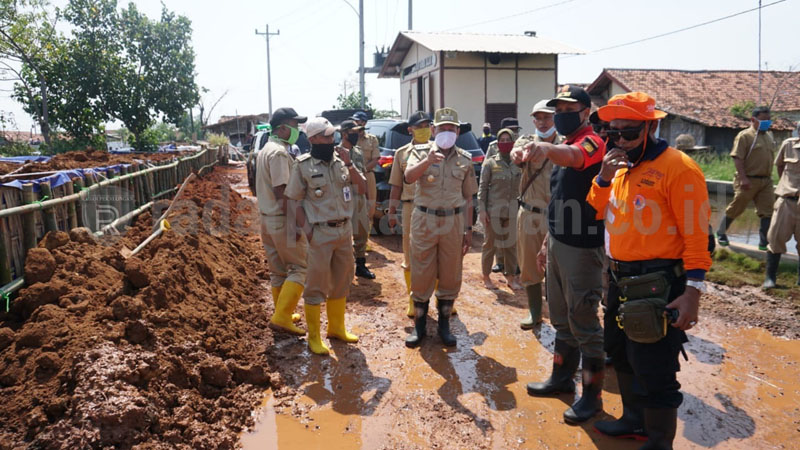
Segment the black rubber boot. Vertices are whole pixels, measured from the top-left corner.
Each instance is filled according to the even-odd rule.
[[[569,424],[580,424],[592,418],[593,416],[602,411],[603,407],[601,394],[603,386],[605,367],[605,363],[604,358],[593,358],[583,357],[582,368],[582,385],[583,389],[580,399],[564,412],[563,416],[565,421]]]
[[[573,393],[575,390],[575,385],[572,378],[577,369],[580,357],[580,352],[579,348],[570,346],[565,342],[557,339],[555,342],[552,373],[549,379],[543,382],[532,382],[527,384],[527,391],[530,396],[540,396],[553,395],[563,393]]]
[[[767,251],[768,240],[767,236],[771,221],[771,217],[760,217],[759,238],[759,250],[763,251]]]
[[[597,421],[594,425],[595,430],[600,433],[607,436],[623,439],[633,439],[645,441],[647,438],[644,425],[644,413],[641,405],[633,390],[634,374],[623,372],[617,372],[617,376],[620,394],[622,399],[623,410],[622,415],[619,419],[608,421]]]
[[[356,258],[356,268],[355,272],[356,276],[363,278],[370,279],[374,279],[376,278],[375,274],[370,271],[366,266],[366,258]]]
[[[729,245],[729,241],[726,234],[727,230],[730,226],[733,221],[730,217],[724,216],[721,222],[717,231],[717,238],[719,245],[724,247]]]
[[[410,348],[417,348],[422,342],[426,335],[426,330],[428,309],[429,303],[427,302],[418,302],[414,301],[414,329],[410,335],[406,338],[405,345]]]
[[[644,409],[645,428],[647,433],[648,439],[639,450],[671,450],[673,441],[676,433],[677,417],[677,408],[669,409]]]
[[[447,300],[437,299],[438,317],[438,333],[445,346],[451,347],[457,345],[457,338],[450,333],[450,318],[455,300]]]
[[[766,273],[765,280],[762,286],[763,289],[771,289],[777,287],[777,273],[781,257],[781,253],[773,253],[768,251],[766,255]],[[799,272],[799,276],[798,283],[800,283],[800,267],[798,267]]]
[[[525,286],[526,293],[529,309],[529,316],[520,323],[521,329],[526,330],[533,329],[534,327],[542,322],[542,287],[541,283]]]

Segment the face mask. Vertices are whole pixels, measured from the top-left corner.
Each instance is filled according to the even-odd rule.
[[[435,142],[437,146],[442,149],[448,149],[454,146],[456,141],[457,137],[456,133],[451,131],[443,131],[438,133],[435,137]]]
[[[492,134],[489,132],[492,131],[488,128],[484,128],[483,131],[484,135],[488,135]]]
[[[556,113],[554,116],[555,128],[560,134],[566,136],[570,135],[579,129],[583,123],[580,116],[581,111],[573,111],[575,112]]]
[[[515,142],[498,142],[498,149],[500,153],[510,153],[513,147],[514,143]]]
[[[425,128],[414,129],[413,132],[414,141],[420,143],[426,143],[430,140],[431,134],[431,129],[428,127],[423,127]]]
[[[759,125],[758,130],[761,131],[767,131],[770,127],[772,123],[772,120],[759,120]]]
[[[287,139],[283,141],[287,143],[290,145],[294,145],[297,141],[299,137],[299,129],[297,128],[292,127],[288,125],[283,125],[290,129],[290,135],[288,139]]]
[[[358,133],[348,133],[346,136],[347,139],[351,144],[356,145],[360,136]]]
[[[332,144],[313,144],[310,152],[312,157],[328,162],[332,160],[335,145],[331,143]]]
[[[536,132],[537,136],[544,139],[551,137],[556,131],[556,127],[554,126],[547,131],[545,132],[540,131],[537,127]]]

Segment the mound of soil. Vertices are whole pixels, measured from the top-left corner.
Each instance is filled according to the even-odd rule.
[[[151,242],[142,252],[126,260],[118,253],[122,245],[132,248],[150,234],[153,218],[144,213],[123,237],[112,242],[94,240],[85,230],[76,229],[69,233],[52,233],[41,243],[31,263],[50,270],[50,261],[56,261],[52,275],[21,290],[9,313],[0,313],[0,423],[0,449],[25,447],[42,448],[233,448],[239,431],[252,424],[251,412],[261,401],[271,379],[265,354],[273,339],[266,323],[272,308],[265,288],[266,264],[258,236],[234,228],[220,233],[226,220],[253,223],[251,203],[221,184],[219,175],[213,174],[186,187],[185,199],[170,217],[176,223],[191,221],[193,211],[210,211],[190,233],[174,229]],[[226,197],[233,211],[229,216],[208,205],[210,200],[224,205]]]
[[[103,167],[118,164],[131,163],[135,160],[154,161],[159,161],[170,160],[177,155],[166,153],[149,153],[111,154],[105,151],[95,150],[88,150],[86,151],[76,151],[55,155],[47,162],[35,162],[26,164],[18,173],[35,173],[84,168]],[[5,174],[20,168],[20,165],[4,163],[0,165],[0,174]]]

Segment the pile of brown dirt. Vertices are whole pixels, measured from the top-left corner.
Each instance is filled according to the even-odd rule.
[[[128,164],[134,162],[134,160],[155,161],[171,160],[177,154],[163,153],[141,153],[119,154],[111,154],[105,151],[95,150],[87,150],[85,151],[76,151],[55,155],[47,162],[40,162],[28,163],[19,173],[33,173],[84,168],[102,167],[120,164]],[[2,164],[0,167],[0,174],[5,174],[17,169],[21,166],[14,164]]]
[[[225,233],[218,231],[225,215],[211,212],[209,221],[201,222],[193,233],[167,232],[131,259],[123,260],[118,251],[123,244],[131,248],[149,235],[153,220],[148,212],[140,217],[126,235],[112,244],[97,241],[83,228],[69,233],[51,233],[41,243],[30,263],[41,267],[39,281],[23,289],[8,314],[0,313],[0,420],[0,449],[28,446],[36,448],[129,448],[143,444],[147,448],[233,448],[239,431],[252,424],[251,412],[263,399],[263,392],[271,382],[264,350],[273,344],[266,324],[272,307],[265,304],[265,263],[258,235],[233,231]],[[251,203],[221,184],[219,175],[213,174],[190,184],[185,193],[186,199],[171,217],[174,222],[188,221],[181,218],[226,194],[233,210],[229,220],[249,224],[253,221]],[[54,259],[55,269],[48,273]]]

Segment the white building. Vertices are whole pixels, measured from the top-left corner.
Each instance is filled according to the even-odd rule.
[[[528,117],[534,104],[544,98],[551,98],[557,90],[558,54],[579,54],[581,51],[563,44],[536,36],[531,32],[521,35],[497,35],[458,33],[433,33],[408,31],[399,33],[380,71],[380,78],[400,78],[401,102],[401,114],[404,119],[416,110],[432,113],[437,109],[446,106],[456,109],[462,122],[470,122],[478,135],[483,122],[491,123],[494,132],[498,131],[500,122],[504,117],[518,117],[523,127],[532,130]]]

